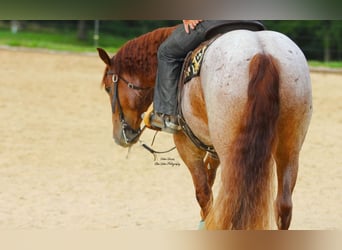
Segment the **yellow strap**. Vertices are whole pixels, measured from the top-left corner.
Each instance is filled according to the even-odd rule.
[[[147,110],[144,115],[143,119],[144,123],[147,126],[145,127],[152,128],[151,124],[150,123],[150,119],[151,115],[153,112],[153,103],[152,103]]]

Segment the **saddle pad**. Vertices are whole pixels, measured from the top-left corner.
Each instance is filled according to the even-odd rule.
[[[184,61],[188,64],[187,67],[185,68],[184,75],[184,84],[189,81],[194,77],[199,76],[203,58],[206,50],[208,47],[208,43],[205,43],[197,48],[196,50],[189,55],[189,59]]]

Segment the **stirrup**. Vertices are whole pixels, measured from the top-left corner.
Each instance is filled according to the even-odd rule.
[[[177,124],[171,121],[166,119],[164,122],[165,122],[165,128],[167,128],[174,131],[178,131],[181,130],[181,127],[178,123],[177,121]]]

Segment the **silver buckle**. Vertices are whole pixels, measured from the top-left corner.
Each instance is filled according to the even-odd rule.
[[[117,74],[113,74],[112,79],[113,83],[117,83],[119,79],[118,75]]]

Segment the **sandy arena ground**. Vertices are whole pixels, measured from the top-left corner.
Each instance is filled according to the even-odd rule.
[[[26,50],[14,50],[0,49],[0,199],[0,229],[144,229],[173,230],[196,229],[199,219],[199,208],[195,199],[191,177],[186,167],[174,151],[165,155],[160,155],[156,162],[150,153],[137,144],[130,152],[114,144],[111,135],[111,111],[107,96],[99,86],[104,68],[103,62],[95,55],[79,55]],[[342,229],[342,223],[342,75],[312,73],[314,112],[310,128],[301,154],[299,174],[294,194],[294,209],[291,229]],[[172,137],[167,134],[159,133],[154,148],[160,151],[173,147]],[[154,133],[148,130],[142,137],[143,141],[150,144]]]

